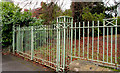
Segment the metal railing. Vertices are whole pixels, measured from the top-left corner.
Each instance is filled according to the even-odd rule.
[[[76,27],[77,22],[76,24],[75,22],[75,26],[71,27],[72,28],[70,29],[75,31],[71,33],[74,34],[74,39],[72,40],[75,40],[70,43],[74,45],[73,46],[71,50],[71,56],[72,58],[71,61],[73,61],[72,59],[74,58],[79,58],[84,60],[88,60],[96,62],[98,64],[111,67],[118,68],[120,65],[120,61],[119,63],[120,59],[120,46],[119,48],[120,43],[117,42],[120,40],[120,30],[118,33],[118,29],[120,29],[120,25],[117,25],[117,19],[104,19],[103,24],[100,24],[100,21],[95,22],[95,21],[90,22],[92,23],[88,22],[90,21],[81,23],[79,21],[78,25],[80,25]],[[76,34],[79,37],[77,38],[76,39]],[[79,34],[75,32],[78,31],[79,33]]]
[[[120,42],[119,44],[120,38],[120,33],[119,28],[120,30],[120,25],[117,25],[117,19],[104,19],[102,24],[100,21],[94,22],[96,21],[88,22],[81,22],[73,24],[73,19],[74,18],[61,16],[57,18],[57,24],[51,25],[32,26],[26,27],[14,27],[13,25],[13,53],[15,53],[15,52],[22,56],[41,63],[54,69],[56,69],[56,71],[65,71],[71,61],[73,61],[79,58],[79,59],[84,60],[89,60],[99,64],[104,64],[104,66],[119,68],[120,64]]]

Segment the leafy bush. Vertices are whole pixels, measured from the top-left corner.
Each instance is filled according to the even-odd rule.
[[[29,26],[36,26],[43,25],[44,20],[35,18],[33,18],[33,22],[30,23]]]
[[[29,25],[33,20],[34,19],[30,16],[32,15],[29,11],[27,12],[21,12],[21,8],[20,8],[12,3],[8,2],[1,2],[0,4],[0,8],[1,12],[0,13],[2,17],[2,26],[3,24],[2,29],[2,45],[3,47],[7,47],[12,44],[12,26],[17,24],[18,25],[23,26],[27,25],[25,26],[29,26]]]

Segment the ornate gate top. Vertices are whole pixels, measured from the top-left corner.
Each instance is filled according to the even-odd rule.
[[[61,24],[65,23],[69,24],[73,22],[73,17],[67,16],[60,16],[58,17],[57,18],[57,23]]]
[[[103,26],[109,26],[109,25],[113,26],[117,26],[117,18],[111,18],[107,19],[103,19]]]

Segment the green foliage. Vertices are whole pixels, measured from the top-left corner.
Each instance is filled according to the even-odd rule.
[[[87,7],[83,9],[83,13],[82,16],[84,21],[98,21],[98,19],[101,23],[105,17],[106,16],[102,13],[98,14],[97,13],[93,14],[91,13],[89,8]]]
[[[28,25],[33,26],[38,26],[43,24],[44,20],[35,18],[34,17],[33,22],[32,22]]]
[[[33,18],[31,17],[32,15],[32,13],[28,11],[28,12],[21,13],[20,11],[16,11],[13,16],[14,23],[12,24],[19,24],[21,26],[26,26],[24,25],[29,26],[30,23],[33,22]]]
[[[63,16],[71,16],[72,18],[72,10],[70,9],[68,9],[63,12]]]
[[[120,17],[118,17],[118,25],[120,25]]]
[[[2,45],[3,47],[7,47],[12,44],[12,26],[17,24],[18,25],[23,26],[27,25],[28,26],[31,21],[32,23],[33,19],[32,17],[31,19],[31,15],[33,15],[29,12],[21,12],[21,8],[20,8],[12,3],[8,2],[1,2],[0,5],[0,10],[1,10],[0,14],[2,17],[2,25],[3,23],[2,30]]]
[[[117,21],[119,22],[117,22],[119,26],[120,24],[120,17],[118,17]],[[120,33],[120,28],[118,28],[118,33]]]
[[[105,14],[104,13],[100,13],[98,14],[97,12],[93,14],[89,11],[91,11],[90,8],[86,7],[84,8],[83,9],[82,19],[83,18],[82,20],[87,22],[88,21],[93,22],[91,21],[96,21],[94,22],[95,24],[93,25],[97,26],[97,22],[99,19],[100,23],[99,25],[103,25],[103,19],[105,18]],[[98,28],[93,29],[96,30],[94,32],[96,33],[93,35],[97,36],[98,35],[97,31],[98,33]],[[101,34],[102,30],[100,28],[99,34],[102,35],[102,32]],[[90,23],[90,26],[92,26],[92,23]],[[91,30],[90,33],[92,32]],[[86,31],[86,33],[87,33],[87,32]]]
[[[91,10],[87,7],[83,9],[83,13],[82,16],[84,21],[91,21],[95,18],[94,17],[90,11]]]

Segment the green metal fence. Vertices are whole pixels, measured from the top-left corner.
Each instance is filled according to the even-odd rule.
[[[49,25],[32,26],[26,27],[19,27],[21,26],[15,27],[13,25],[13,53],[16,53],[26,58],[37,61],[38,62],[54,69],[56,69],[56,71],[64,71],[67,69],[70,62],[75,60],[78,59],[85,60],[89,60],[102,65],[117,68],[119,68],[120,64],[120,42],[119,44],[120,38],[120,30],[118,33],[118,29],[120,29],[120,25],[117,25],[117,19],[104,19],[102,24],[100,21],[95,22],[95,21],[89,22],[91,21],[85,22],[73,23],[73,17],[61,16],[57,18],[57,24]]]
[[[115,68],[119,68],[120,66],[120,43],[117,42],[120,41],[120,30],[118,33],[118,29],[120,29],[120,25],[117,25],[117,20],[116,18],[112,19],[112,18],[110,19],[103,19],[103,23],[100,23],[100,21],[94,22],[96,21],[87,22],[83,22],[75,23],[75,25],[70,29],[74,31],[73,33],[72,33],[74,37],[73,40],[75,40],[70,43],[73,44],[71,51],[71,61],[75,60],[73,59],[89,60],[101,65],[106,66],[112,67]],[[79,26],[76,26],[77,25]]]

